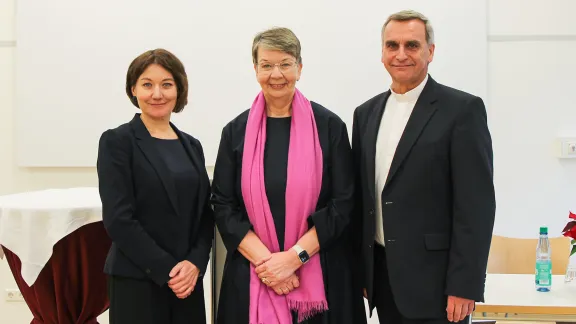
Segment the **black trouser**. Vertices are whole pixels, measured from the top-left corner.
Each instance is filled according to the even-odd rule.
[[[374,303],[376,307],[380,324],[454,324],[453,322],[449,322],[447,318],[421,320],[423,319],[408,319],[401,315],[394,300],[389,281],[385,248],[375,242],[374,271]],[[470,322],[468,317],[459,323],[464,324]]]
[[[110,324],[195,324],[206,323],[206,318],[202,282],[200,277],[194,291],[190,296],[185,299],[181,299],[177,298],[173,291],[169,288],[167,284],[161,287],[150,280],[143,280],[113,276],[109,276],[108,280],[109,284],[109,296],[110,300],[109,319]]]

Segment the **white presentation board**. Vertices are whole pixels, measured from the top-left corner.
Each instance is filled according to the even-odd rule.
[[[124,91],[126,71],[131,60],[148,49],[165,48],[177,55],[185,64],[190,82],[189,106],[173,120],[180,129],[198,138],[203,144],[207,165],[214,165],[222,128],[230,120],[249,107],[260,89],[254,73],[251,57],[252,39],[256,33],[272,26],[284,26],[292,29],[301,41],[304,66],[298,88],[310,99],[334,111],[347,123],[351,132],[353,111],[361,103],[388,88],[390,80],[380,60],[381,52],[380,29],[387,16],[396,11],[409,8],[417,10],[429,16],[436,30],[436,55],[430,71],[433,78],[442,83],[471,92],[485,98],[487,76],[486,1],[428,0],[394,2],[386,1],[322,1],[297,0],[286,2],[262,1],[194,1],[106,0],[96,1],[54,0],[48,1],[18,0],[17,20],[16,77],[17,81],[16,144],[19,165],[30,167],[92,167],[96,164],[98,138],[103,131],[129,121],[137,110],[129,101]]]

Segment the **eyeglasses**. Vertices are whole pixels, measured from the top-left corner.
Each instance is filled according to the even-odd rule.
[[[297,66],[297,62],[284,62],[272,64],[273,63],[263,62],[262,62],[258,64],[258,71],[264,73],[271,73],[277,65],[282,73],[287,72],[288,72],[292,69]]]

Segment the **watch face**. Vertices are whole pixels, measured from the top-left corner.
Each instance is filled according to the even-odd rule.
[[[309,259],[309,255],[304,251],[299,254],[299,257],[302,263],[306,263]]]

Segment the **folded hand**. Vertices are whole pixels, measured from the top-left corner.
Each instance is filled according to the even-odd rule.
[[[295,289],[299,287],[299,278],[296,274],[292,274],[288,279],[283,282],[278,283],[275,285],[269,287],[272,289],[279,295],[286,295],[288,294]]]
[[[262,264],[257,266],[255,270],[262,282],[271,287],[285,281],[300,267],[301,263],[294,251],[290,250],[288,251],[280,252],[272,254],[267,261]]]
[[[199,276],[200,271],[195,265],[188,261],[184,260],[176,265],[169,274],[171,278],[168,283],[169,287],[171,288],[178,298],[182,299],[186,298],[193,292]]]

